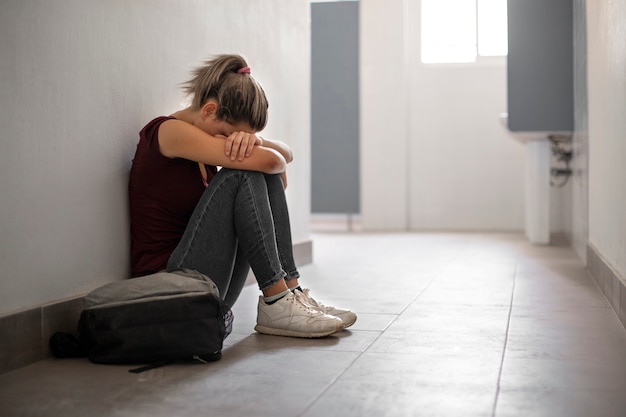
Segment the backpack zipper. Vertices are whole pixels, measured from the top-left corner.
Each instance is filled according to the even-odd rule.
[[[193,359],[205,364],[206,364],[210,363],[204,360],[198,355],[193,355]]]

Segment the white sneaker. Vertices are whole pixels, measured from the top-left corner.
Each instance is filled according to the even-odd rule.
[[[302,299],[294,294],[290,293],[281,299],[272,304],[268,305],[265,301],[263,296],[259,296],[257,323],[255,330],[260,333],[272,335],[308,338],[312,338],[323,337],[342,330],[344,328],[342,320],[336,317],[325,314],[320,311],[304,303]]]
[[[311,297],[309,293],[309,289],[304,288],[302,291],[296,291],[303,299],[305,303],[317,309],[323,313],[336,317],[342,320],[345,328],[352,326],[357,320],[357,315],[353,312],[349,310],[341,309],[334,307],[325,305]]]

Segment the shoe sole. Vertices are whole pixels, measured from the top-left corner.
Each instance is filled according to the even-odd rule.
[[[343,330],[343,326],[333,330],[322,331],[318,332],[300,332],[284,329],[279,329],[268,327],[261,325],[256,324],[255,329],[258,333],[277,336],[295,337],[298,338],[319,338],[323,337],[328,336],[339,331]]]

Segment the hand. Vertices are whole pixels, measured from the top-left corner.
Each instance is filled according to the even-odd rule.
[[[230,157],[232,161],[236,160],[242,161],[251,155],[255,146],[259,146],[263,143],[262,139],[253,134],[245,132],[234,132],[226,139],[225,146],[225,155]]]

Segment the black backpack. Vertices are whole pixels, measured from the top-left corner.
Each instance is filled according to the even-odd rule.
[[[79,338],[72,340],[71,335],[56,333],[50,340],[51,348],[56,357],[87,356],[93,363],[106,364],[148,364],[130,372],[139,372],[179,360],[187,360],[205,363],[220,360],[224,340],[232,330],[233,314],[229,307],[220,299],[217,287],[209,278],[195,271],[184,270],[172,272],[162,272],[146,276],[110,283],[98,288],[87,295],[78,325]]]

